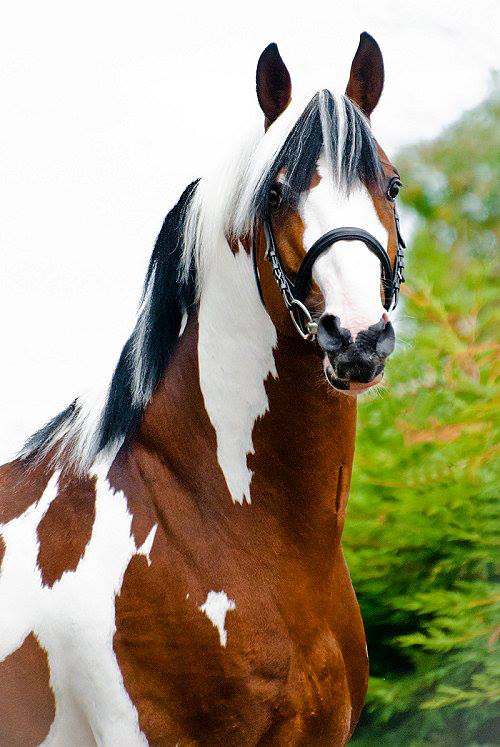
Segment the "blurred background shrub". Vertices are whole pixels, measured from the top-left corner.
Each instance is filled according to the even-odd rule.
[[[431,142],[405,149],[396,160],[405,186],[401,196],[407,219],[409,210],[416,220],[408,253],[399,349],[390,364],[388,389],[361,403],[355,468],[344,545],[367,631],[371,676],[367,705],[353,745],[455,745],[500,744],[499,716],[498,601],[498,503],[498,385],[496,381],[498,314],[498,266],[495,254],[499,228],[500,94],[497,76],[488,99]]]

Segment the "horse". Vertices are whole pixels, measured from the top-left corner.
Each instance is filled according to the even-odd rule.
[[[150,260],[136,322],[100,404],[79,398],[30,437],[16,459],[0,470],[0,744],[126,747],[145,745],[344,745],[350,739],[362,710],[368,680],[368,657],[362,620],[341,547],[354,452],[357,396],[379,383],[396,340],[391,317],[402,278],[403,246],[394,202],[401,185],[399,174],[371,133],[370,116],[383,91],[384,67],[378,43],[366,32],[361,35],[344,95],[323,88],[305,103],[291,101],[291,77],[275,43],[264,49],[257,64],[256,89],[265,122],[219,161],[213,171],[188,186],[163,223]]]

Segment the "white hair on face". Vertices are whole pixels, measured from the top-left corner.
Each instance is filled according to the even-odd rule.
[[[207,266],[216,260],[217,248],[223,246],[223,238],[236,240],[246,235],[251,236],[256,222],[265,210],[268,189],[282,168],[286,172],[284,183],[289,190],[289,202],[297,201],[300,194],[308,188],[311,177],[321,152],[329,165],[328,174],[340,191],[347,193],[362,180],[378,179],[379,171],[378,159],[368,120],[346,96],[335,94],[326,89],[319,92],[307,103],[291,103],[265,133],[262,124],[227,154],[199,183],[188,208],[185,221],[183,255],[180,271],[185,278],[195,262],[199,296],[202,291]]]
[[[318,257],[313,268],[313,277],[320,289],[324,300],[323,313],[338,318],[342,327],[348,329],[355,340],[358,333],[379,322],[384,313],[380,295],[380,261],[362,241],[348,241],[342,240],[337,242]],[[333,215],[338,226],[361,226],[372,234],[383,246],[387,245],[388,233],[378,216],[367,188],[361,184],[347,195],[328,178],[328,165],[322,156],[317,167],[322,180],[304,199],[299,210],[304,227],[303,241],[306,251],[331,227]]]

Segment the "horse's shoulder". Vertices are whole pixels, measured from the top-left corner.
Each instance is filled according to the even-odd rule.
[[[44,465],[28,466],[23,460],[18,459],[0,466],[0,525],[5,524],[24,513],[29,506],[38,501],[42,495],[50,478],[50,474]]]
[[[51,586],[67,570],[74,570],[82,556],[91,535],[95,517],[95,478],[78,476],[51,466],[49,462],[33,464],[20,459],[0,467],[0,526],[6,527],[9,523],[25,514],[18,532],[26,534],[35,531],[38,544],[37,562],[41,572],[44,584]],[[32,517],[27,513],[30,507],[34,507]]]

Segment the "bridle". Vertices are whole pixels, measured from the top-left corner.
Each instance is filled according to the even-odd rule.
[[[388,252],[374,236],[363,229],[354,227],[341,227],[328,231],[315,241],[305,256],[293,282],[288,277],[283,267],[277,248],[270,217],[266,216],[262,222],[266,240],[266,248],[265,257],[271,264],[273,275],[282,295],[284,303],[290,314],[293,324],[303,339],[313,341],[316,336],[318,325],[305,304],[305,300],[311,285],[313,267],[319,256],[339,241],[362,241],[379,260],[381,265],[381,279],[384,292],[384,308],[388,311],[397,305],[401,285],[404,281],[404,250],[406,246],[401,234],[399,218],[396,206],[394,204],[397,245],[394,267],[392,267]],[[260,297],[265,307],[257,263],[255,237],[252,249],[254,273]]]

